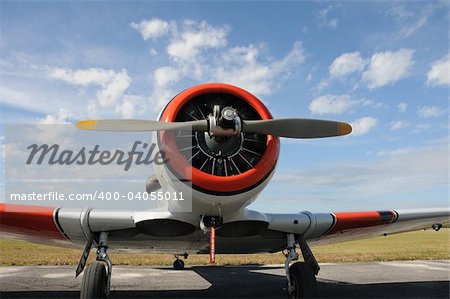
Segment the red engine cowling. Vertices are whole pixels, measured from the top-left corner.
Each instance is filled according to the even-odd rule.
[[[189,136],[168,132],[160,132],[157,140],[167,148],[176,149],[168,151],[169,169],[177,175],[191,180],[193,189],[206,193],[217,195],[228,195],[242,193],[254,188],[263,182],[273,172],[279,153],[279,138],[269,135],[242,133],[230,137],[218,138],[210,138],[207,132],[192,132]],[[273,118],[263,103],[250,93],[240,88],[230,85],[218,83],[210,83],[192,87],[181,92],[170,101],[161,114],[160,120],[167,122],[179,122],[206,119],[213,111],[214,104],[222,107],[231,107],[237,110],[240,118],[253,120]],[[190,137],[189,148],[184,148],[183,141]]]

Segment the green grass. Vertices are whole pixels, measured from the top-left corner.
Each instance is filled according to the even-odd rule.
[[[446,228],[436,232],[431,230],[411,232],[368,239],[340,243],[322,246],[313,246],[312,249],[319,262],[361,262],[403,260],[415,260],[450,259],[450,229]],[[0,265],[4,266],[21,265],[76,265],[81,255],[81,249],[71,249],[55,247],[14,240],[0,240]],[[173,261],[173,256],[168,254],[120,253],[111,252],[110,256],[116,265],[171,265]],[[261,264],[279,264],[284,262],[284,257],[281,253],[273,254],[225,255],[217,255],[216,260],[218,265]],[[208,255],[191,255],[187,261],[187,265],[207,265],[209,259]],[[94,253],[89,258],[93,259]]]

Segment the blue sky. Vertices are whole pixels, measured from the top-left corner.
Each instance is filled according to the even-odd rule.
[[[182,89],[204,82],[218,81],[237,85],[253,93],[265,102],[275,117],[312,117],[345,121],[354,124],[352,136],[322,140],[282,140],[282,148],[277,171],[272,182],[251,207],[272,212],[354,210],[393,208],[416,208],[449,205],[448,155],[450,62],[448,44],[449,12],[448,1],[413,2],[369,1],[318,2],[69,2],[40,1],[14,2],[1,1],[0,6],[0,101],[2,125],[13,123],[68,123],[87,118],[155,118],[162,106]]]

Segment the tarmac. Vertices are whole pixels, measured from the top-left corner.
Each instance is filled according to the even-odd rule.
[[[112,290],[110,298],[261,298],[286,298],[284,270],[283,265],[251,266],[188,266],[188,259],[186,269],[178,271],[168,267],[152,267],[114,266],[112,274]],[[450,260],[440,261],[419,261],[331,264],[321,264],[321,270],[318,276],[318,294],[320,298],[449,298],[450,280]],[[75,278],[75,266],[10,266],[0,268],[0,298],[78,298],[82,277]]]

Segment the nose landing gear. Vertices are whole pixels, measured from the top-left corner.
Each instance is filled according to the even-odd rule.
[[[80,297],[82,299],[101,299],[109,297],[110,290],[112,267],[112,263],[107,254],[108,245],[107,244],[108,232],[100,232],[96,261],[89,265],[84,272],[81,288]],[[92,240],[89,241],[82,258],[85,262],[92,244]],[[82,266],[80,261],[79,267],[77,270],[77,275],[83,270],[84,264]],[[85,253],[87,248],[87,254]]]
[[[299,238],[299,243],[305,262],[296,262],[291,265],[289,264],[293,261],[298,260],[298,255],[296,251],[295,237],[294,234],[287,234],[287,250],[285,266],[287,285],[286,289],[289,299],[310,298],[316,298],[317,286],[316,275],[320,269],[308,245],[301,235]]]

